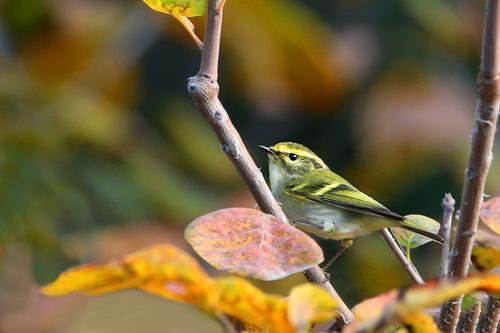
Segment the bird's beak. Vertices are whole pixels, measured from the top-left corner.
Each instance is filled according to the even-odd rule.
[[[272,148],[266,146],[260,145],[259,147],[264,150],[268,153],[274,155],[276,154],[276,150],[275,152]]]

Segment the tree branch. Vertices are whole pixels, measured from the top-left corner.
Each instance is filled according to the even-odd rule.
[[[463,313],[459,321],[458,328],[458,333],[475,333],[477,325],[478,324],[481,312],[481,301],[476,299],[474,305]]]
[[[195,105],[211,125],[219,140],[224,151],[237,169],[249,188],[261,210],[274,215],[283,221],[289,223],[279,204],[277,203],[268,187],[262,174],[247,150],[239,134],[232,123],[226,111],[218,98],[219,87],[217,81],[218,62],[222,21],[222,5],[225,0],[208,0],[207,23],[199,73],[188,80],[188,91],[192,97]],[[347,323],[353,319],[353,315],[327,279],[324,273],[319,267],[315,266],[304,273],[308,281],[320,284],[336,301],[338,305],[338,311],[342,317],[342,322]]]
[[[395,254],[413,281],[414,282],[420,285],[422,285],[425,283],[421,276],[415,267],[407,258],[388,229],[384,227],[380,232],[382,236],[387,243]]]
[[[460,214],[455,237],[450,265],[450,278],[463,278],[468,274],[469,263],[478,222],[480,206],[482,202],[485,183],[492,158],[492,150],[498,115],[499,104],[500,48],[499,42],[500,34],[500,15],[499,0],[487,0],[486,4],[481,57],[481,66],[477,81],[478,91],[478,100],[476,108],[476,117],[473,130],[469,157],[464,180],[464,185],[460,208]],[[452,311],[454,316],[459,316],[461,301],[452,299],[453,306],[449,306],[447,311]]]
[[[443,244],[442,248],[440,268],[440,282],[444,282],[447,278],[449,269],[450,247],[450,239],[451,227],[454,209],[455,201],[451,194],[447,193],[444,197],[442,202],[443,212],[443,217],[439,233],[443,240]]]
[[[203,77],[209,77],[217,81],[218,71],[218,66],[222,24],[224,0],[209,0],[207,10],[207,20],[204,41],[204,46],[202,50],[200,70],[198,74]]]
[[[481,333],[492,333],[497,332],[500,320],[500,299],[494,298],[493,296],[489,296],[486,309],[481,319],[479,331]]]

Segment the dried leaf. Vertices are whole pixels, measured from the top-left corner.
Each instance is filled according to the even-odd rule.
[[[434,328],[430,326],[429,321],[422,312],[426,308],[437,306],[450,299],[475,290],[481,290],[489,292],[500,292],[500,275],[477,275],[455,282],[447,282],[439,285],[436,281],[429,282],[425,285],[412,287],[408,289],[394,290],[387,293],[365,301],[355,306],[352,311],[357,319],[346,327],[346,332],[353,332],[359,330],[372,331],[376,329],[385,327],[399,322],[411,326],[413,331],[424,332],[433,332]]]
[[[495,197],[483,202],[480,211],[480,217],[483,222],[492,230],[498,234],[500,234],[500,197]]]
[[[41,289],[42,293],[53,296],[65,295],[74,292],[81,292],[92,295],[97,295],[129,288],[139,288],[154,294],[173,300],[187,302],[205,308],[209,307],[210,299],[214,283],[206,274],[194,259],[180,249],[170,245],[156,245],[126,256],[123,259],[100,265],[86,265],[74,268],[64,272],[53,282]]]
[[[276,333],[286,333],[295,331],[288,319],[287,312],[287,303],[284,298],[279,296],[266,294],[244,279],[236,277],[229,277],[227,278],[220,278],[216,280],[219,291],[219,299],[217,303],[219,310],[236,318],[250,324],[270,331]]]
[[[293,288],[288,299],[288,317],[293,326],[300,332],[308,330],[312,324],[328,320],[333,318],[337,315],[335,311],[336,303],[327,292],[317,285],[313,284],[303,284]]]
[[[143,0],[146,4],[154,10],[160,12],[176,16],[182,16],[189,17],[200,16],[204,15],[206,9],[206,5],[205,0]]]
[[[185,237],[199,255],[208,262],[215,267],[239,275],[264,280],[276,280],[304,270],[323,261],[323,254],[321,249],[314,240],[301,231],[282,222],[274,216],[252,209],[244,208],[230,208],[216,211],[197,218],[186,228]]]

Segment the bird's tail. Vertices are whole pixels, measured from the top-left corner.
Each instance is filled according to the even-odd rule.
[[[430,231],[422,230],[421,228],[412,226],[412,225],[405,224],[398,226],[400,227],[407,230],[422,236],[430,239],[438,243],[443,244],[444,244],[444,242],[441,236],[437,234]],[[405,220],[406,223],[409,220]]]

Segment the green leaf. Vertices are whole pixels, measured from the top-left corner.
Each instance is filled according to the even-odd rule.
[[[399,228],[391,228],[391,231],[399,244],[405,248],[409,248],[412,249],[418,247],[431,241],[430,239],[419,235],[407,230]],[[405,217],[408,221],[412,222],[414,226],[433,233],[438,233],[440,227],[440,223],[435,220],[425,216],[421,215],[406,215]]]
[[[476,303],[480,302],[474,293],[471,295],[464,295],[461,306],[461,310],[464,311],[471,309],[474,307]],[[481,308],[484,309],[484,306],[485,305],[481,304]]]
[[[181,16],[190,17],[201,16],[205,14],[206,8],[206,4],[205,0],[143,0],[146,4],[154,10],[160,12],[176,16]]]

